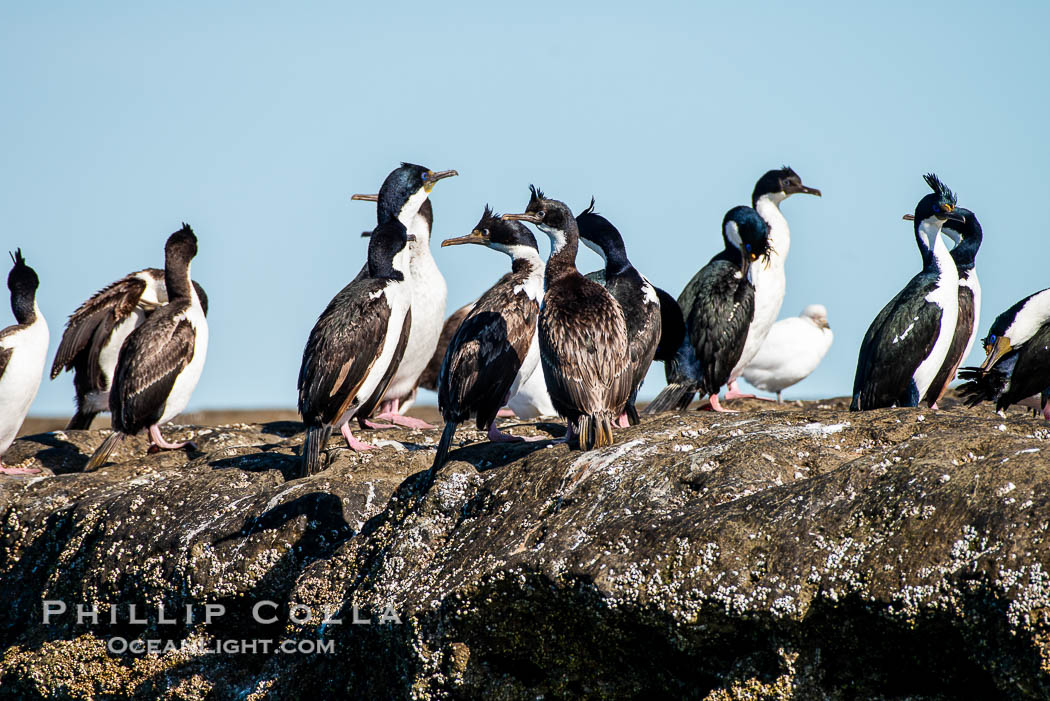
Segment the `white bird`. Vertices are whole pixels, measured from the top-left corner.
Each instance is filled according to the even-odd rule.
[[[40,472],[35,468],[4,467],[2,458],[17,434],[37,393],[43,375],[49,339],[47,324],[36,303],[36,292],[39,282],[36,272],[26,264],[19,248],[12,257],[15,264],[8,277],[8,286],[11,292],[11,306],[17,323],[0,331],[0,474],[30,474]]]
[[[752,385],[760,390],[776,392],[777,402],[781,402],[781,392],[810,375],[820,364],[833,342],[833,334],[828,323],[824,305],[814,304],[806,307],[799,316],[780,320],[773,325],[758,353],[743,371],[743,377]]]

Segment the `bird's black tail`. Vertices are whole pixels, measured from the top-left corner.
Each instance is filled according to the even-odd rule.
[[[446,421],[437,449],[435,459],[431,467],[427,472],[424,478],[424,482],[420,490],[420,499],[428,491],[434,480],[438,471],[445,464],[455,433],[457,425],[454,421]]]
[[[978,367],[964,367],[958,373],[958,377],[966,382],[957,388],[968,406],[974,406],[983,401],[996,401],[1002,393],[1007,381],[1007,375],[1001,371],[994,368],[988,370],[984,370]]]
[[[695,377],[698,365],[693,347],[688,337],[686,337],[672,360],[665,362],[665,375],[668,384],[644,410],[643,414],[650,415],[667,411],[681,411],[687,409],[700,387],[699,378]]]
[[[114,431],[111,435],[108,436],[94,453],[85,467],[85,471],[92,471],[103,465],[108,459],[113,450],[118,446],[126,435],[118,431]]]
[[[301,453],[302,463],[301,476],[306,477],[322,471],[321,460],[321,453],[326,446],[332,431],[331,426],[311,426],[306,429],[305,438]]]
[[[78,409],[67,425],[65,430],[88,430],[98,412],[86,411]]]
[[[613,445],[612,416],[606,413],[587,415],[581,415],[578,420],[578,436],[580,450],[589,450]]]

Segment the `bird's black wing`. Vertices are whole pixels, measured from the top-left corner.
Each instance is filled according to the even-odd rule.
[[[683,313],[676,299],[661,288],[655,288],[660,304],[661,328],[660,340],[653,359],[666,362],[673,359],[685,338],[686,332]]]
[[[383,293],[386,282],[369,278],[352,282],[336,295],[318,319],[310,333],[304,353],[298,381],[299,398],[298,408],[306,424],[333,424],[350,406],[380,353],[384,343],[395,339],[386,339],[390,310]]]
[[[1041,393],[1050,388],[1050,323],[1042,325],[1038,331],[1018,349],[1016,363],[1013,368],[1006,390],[997,401],[997,409],[1003,409],[1030,396]]]
[[[189,304],[184,301],[167,305],[153,314],[150,320],[131,333],[120,350],[112,389],[110,393],[110,406],[115,429],[127,434],[133,434],[155,423],[161,418],[165,404],[178,376],[194,357],[196,333],[184,314]]]
[[[632,274],[617,277],[607,280],[605,287],[619,303],[624,314],[628,338],[629,352],[632,368],[632,393],[640,386],[653,360],[661,333],[661,315],[659,302],[654,303],[645,295],[644,286],[650,284],[631,267]]]
[[[100,349],[99,343],[104,344],[112,330],[123,321],[135,310],[146,287],[146,282],[133,273],[113,283],[95,294],[76,309],[69,317],[51,369],[51,379],[55,378],[64,370],[73,369],[80,354],[86,351],[96,358]],[[98,386],[99,378],[95,377],[98,373],[96,361],[92,377],[92,386]]]
[[[742,352],[754,311],[754,289],[752,284],[740,274],[739,266],[726,260],[715,259],[700,271],[693,304],[686,314],[687,331],[703,373],[700,391],[709,394],[716,394],[726,382]]]
[[[854,384],[852,410],[863,410],[909,404],[913,375],[920,364],[929,354],[936,343],[942,312],[938,305],[925,301],[934,281],[920,273],[881,310],[866,332],[860,350]]]
[[[458,423],[476,415],[479,429],[486,429],[502,405],[526,356],[536,328],[539,304],[522,293],[514,293],[517,277],[508,274],[485,293],[476,303],[453,337],[441,368],[439,383],[439,405],[446,419]]]
[[[622,412],[630,393],[632,376],[629,363],[626,325],[620,307],[601,286],[581,276],[573,276],[557,289],[548,289],[538,324],[542,368],[552,402],[559,413],[574,421],[580,414],[598,414],[610,412],[616,415]]]

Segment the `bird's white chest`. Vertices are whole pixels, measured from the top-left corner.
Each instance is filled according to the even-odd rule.
[[[390,310],[386,328],[376,359],[360,387],[355,399],[345,415],[339,418],[337,425],[351,418],[360,407],[376,390],[394,359],[394,354],[400,338],[407,314],[413,302],[411,283],[394,281],[387,284],[380,293]],[[393,396],[388,388],[386,396]]]
[[[13,441],[38,391],[45,367],[49,340],[49,332],[45,319],[37,309],[37,317],[33,324],[13,335],[0,341],[0,347],[13,350],[0,380],[0,457]]]
[[[760,260],[755,262],[749,269],[754,290],[754,315],[748,330],[748,335],[740,358],[730,375],[730,381],[735,381],[758,353],[778,316],[785,296],[786,285],[785,262],[790,243],[790,231],[786,220],[776,205],[763,199],[758,202],[757,210],[769,227],[769,238],[772,249],[768,262]]]
[[[933,254],[939,266],[940,274],[937,283],[925,298],[927,302],[938,306],[942,312],[936,340],[928,356],[921,361],[913,376],[920,398],[925,396],[930,385],[939,371],[950,348],[954,336],[958,318],[958,293],[959,281],[957,269],[941,237],[937,235],[934,240]]]
[[[185,409],[200,378],[205,362],[209,339],[209,331],[208,324],[200,304],[194,291],[192,304],[185,314],[185,318],[189,321],[195,332],[193,355],[190,361],[176,379],[166,401],[159,424],[168,422]]]
[[[429,362],[437,346],[444,321],[447,298],[447,285],[431,253],[428,242],[416,240],[408,245],[413,246],[409,274],[411,290],[412,321],[405,352],[400,365],[387,391],[387,396],[391,398],[404,398],[410,395],[416,386],[419,377]]]

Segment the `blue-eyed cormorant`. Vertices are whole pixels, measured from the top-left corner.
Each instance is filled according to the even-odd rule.
[[[112,451],[124,437],[148,428],[151,449],[175,450],[191,444],[166,442],[158,426],[171,420],[185,408],[199,380],[206,358],[209,332],[201,301],[190,277],[190,265],[198,250],[197,238],[189,226],[184,223],[182,228],[169,237],[165,246],[165,285],[169,302],[151,314],[143,324],[131,332],[120,349],[109,399],[113,432],[94,453],[85,469],[92,470],[104,464]]]
[[[661,304],[654,287],[629,261],[622,236],[614,225],[605,217],[594,211],[595,202],[592,196],[590,206],[576,217],[580,240],[599,255],[605,264],[600,282],[611,294],[623,310],[627,329],[632,373],[632,390],[623,416],[619,418],[620,427],[638,423],[638,414],[635,404],[638,391],[653,360],[661,335]]]
[[[55,379],[63,370],[73,370],[77,411],[66,426],[66,430],[88,430],[97,413],[109,411],[109,395],[120,349],[131,332],[143,323],[150,313],[168,302],[163,269],[148,268],[128,275],[100,290],[77,308],[69,317],[51,368],[51,380]],[[202,287],[194,282],[205,316],[208,310],[207,298]]]
[[[925,395],[924,399],[934,410],[948,388],[962,362],[968,355],[976,339],[980,314],[981,290],[975,265],[975,258],[982,242],[983,234],[981,226],[973,212],[957,206],[953,213],[963,218],[962,222],[948,221],[943,226],[941,231],[956,243],[949,253],[955,263],[959,278],[958,297],[958,312],[955,333],[946,357]]]
[[[40,471],[35,468],[5,467],[2,458],[14,440],[37,393],[45,367],[49,336],[47,324],[35,300],[39,279],[34,270],[27,266],[19,248],[12,256],[14,264],[8,276],[11,307],[17,323],[0,331],[0,474],[33,474]]]
[[[578,436],[580,448],[585,450],[611,445],[613,423],[624,410],[631,391],[632,377],[625,319],[619,305],[605,288],[581,275],[575,266],[579,237],[575,219],[565,203],[544,197],[541,191],[531,186],[531,197],[525,213],[503,215],[505,219],[526,221],[534,224],[551,239],[551,251],[545,271],[544,296],[538,326],[540,362],[552,404],[559,414],[568,420],[567,442]]]
[[[678,299],[685,320],[686,336],[674,359],[665,365],[669,383],[647,408],[646,413],[686,409],[697,391],[709,396],[712,410],[723,411],[717,393],[727,381],[731,370],[737,362],[744,346],[754,311],[754,288],[751,278],[752,271],[761,264],[769,252],[768,230],[765,222],[752,207],[738,206],[728,211],[722,222],[724,249],[693,277]]]
[[[1050,298],[1050,288],[1029,296],[1014,305],[997,317],[984,341],[986,358],[981,367],[964,368],[958,376],[966,382],[958,388],[971,406],[983,401],[994,401],[998,412],[1013,404],[1027,404],[1030,397],[1037,395],[1036,407],[1042,410],[1045,419],[1050,420]]]
[[[444,464],[458,424],[474,417],[479,430],[486,430],[490,441],[520,441],[525,439],[500,432],[495,423],[496,417],[521,378],[533,374],[539,362],[538,346],[534,343],[543,288],[544,265],[539,255],[535,238],[525,226],[515,221],[504,221],[487,207],[471,234],[446,240],[441,245],[478,244],[506,253],[512,260],[512,271],[504,276],[477,300],[453,336],[440,369],[438,386],[439,406],[445,425],[434,462],[426,482]]]
[[[790,246],[790,230],[786,219],[780,209],[780,204],[791,195],[800,193],[821,196],[820,190],[803,185],[799,175],[789,167],[785,166],[780,169],[768,171],[757,181],[752,194],[752,206],[768,225],[770,251],[769,262],[756,265],[752,272],[752,278],[755,289],[755,311],[740,358],[730,373],[727,399],[753,397],[738,390],[737,381],[744,369],[759,351],[771,327],[776,321],[784,299],[786,286],[785,265]]]
[[[949,220],[962,221],[954,212],[957,197],[934,175],[930,174],[924,178],[933,191],[920,200],[913,215],[915,238],[922,256],[923,268],[880,312],[867,330],[860,349],[850,409],[855,411],[897,406],[916,406],[926,394],[944,361],[955,334],[958,311],[958,271],[942,238],[942,225]]]

